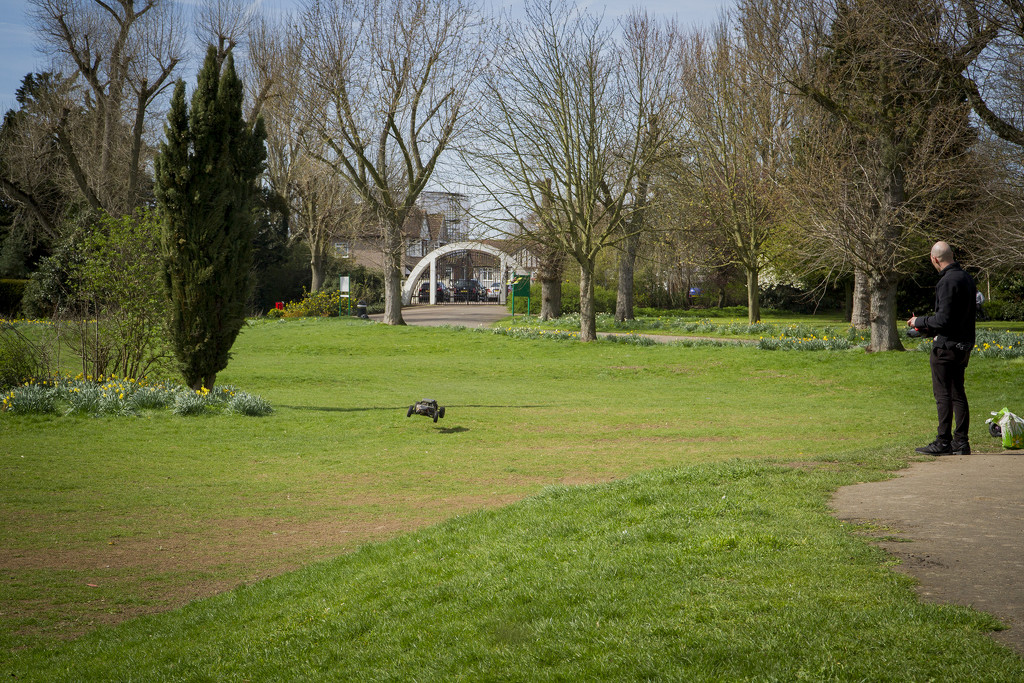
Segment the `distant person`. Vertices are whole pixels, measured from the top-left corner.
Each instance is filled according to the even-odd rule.
[[[983,321],[987,319],[984,313],[982,305],[986,299],[980,290],[976,293],[976,319]]]
[[[941,275],[935,289],[935,314],[931,316],[916,316],[908,319],[908,325],[921,330],[923,334],[934,337],[930,358],[933,392],[937,404],[938,422],[937,438],[930,445],[914,449],[920,453],[934,455],[955,454],[970,455],[969,436],[970,418],[968,400],[964,389],[965,373],[975,341],[976,287],[973,280],[954,259],[950,245],[940,240],[931,248],[930,261]],[[955,431],[951,430],[955,416]]]

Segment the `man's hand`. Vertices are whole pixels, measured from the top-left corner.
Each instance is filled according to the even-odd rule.
[[[916,329],[917,325],[916,326],[917,317],[915,316],[910,318],[907,322],[908,326]]]

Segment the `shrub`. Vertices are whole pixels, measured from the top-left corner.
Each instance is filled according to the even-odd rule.
[[[93,375],[113,374],[135,377],[144,376],[165,365],[171,356],[167,332],[168,306],[160,275],[158,240],[160,227],[154,213],[142,209],[134,215],[118,218],[104,217],[91,233],[82,241],[83,262],[76,271],[79,281],[78,297],[85,300],[87,307],[76,314],[79,320],[92,312],[97,319],[95,326],[78,324],[79,331],[94,339],[94,332],[99,334],[92,366]]]
[[[49,318],[54,315],[60,305],[66,305],[71,298],[74,285],[71,272],[81,265],[82,258],[80,241],[82,231],[77,231],[59,244],[51,255],[41,259],[36,270],[32,273],[23,293],[22,302],[22,313],[31,318]]]
[[[370,270],[363,266],[349,266],[344,270],[340,270],[340,274],[347,274],[350,278],[351,295],[353,303],[360,300],[368,302],[368,312],[375,313],[383,312],[385,306],[384,277],[382,272]]]
[[[0,315],[4,315],[14,317],[18,315],[21,309],[21,303],[28,280],[20,279],[0,279]]]
[[[30,340],[17,329],[13,323],[0,320],[0,390],[20,385],[34,377],[41,376],[47,373],[48,362],[44,350]]]
[[[314,293],[305,292],[302,300],[285,303],[283,317],[316,317],[339,316],[340,294],[337,289],[322,289]]]
[[[992,320],[1011,321],[1024,320],[1024,302],[995,300],[987,300],[982,306],[983,313]]]
[[[823,294],[819,291],[805,291],[790,285],[781,283],[762,289],[760,301],[763,311],[768,308],[783,311],[804,314],[812,314],[822,310],[842,310],[844,303],[843,292],[831,288]]]
[[[163,366],[170,356],[166,333],[167,305],[160,273],[159,226],[153,212],[141,210],[134,215],[115,218],[104,215],[60,245],[51,257],[44,259],[26,287],[22,307],[25,313],[33,317],[52,317],[59,328],[56,335],[71,353],[81,358],[82,373],[96,376],[112,373],[135,376],[146,375]]]

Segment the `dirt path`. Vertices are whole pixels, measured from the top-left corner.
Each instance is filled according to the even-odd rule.
[[[918,593],[924,600],[970,606],[994,615],[1011,628],[993,634],[994,638],[1024,655],[1024,451],[997,454],[941,457],[932,461],[914,463],[893,480],[861,484],[840,489],[831,502],[838,518],[857,523],[870,522],[881,527],[876,533],[878,545],[901,560],[897,569],[919,579]]]

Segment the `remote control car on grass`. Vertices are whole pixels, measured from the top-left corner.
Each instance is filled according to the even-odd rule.
[[[410,406],[407,413],[408,418],[414,413],[420,415],[431,417],[436,424],[438,418],[443,418],[445,414],[445,408],[438,405],[437,401],[432,399],[423,399],[418,402]]]

